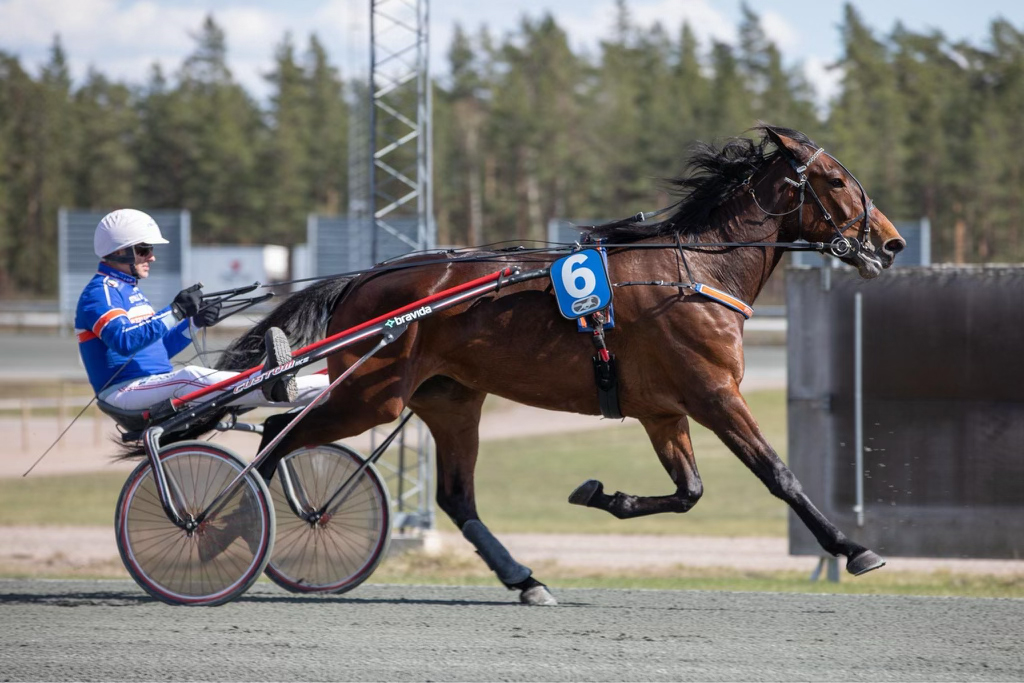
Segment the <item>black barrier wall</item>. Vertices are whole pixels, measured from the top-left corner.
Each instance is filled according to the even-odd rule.
[[[789,464],[813,502],[850,537],[885,555],[1019,559],[1024,557],[1024,266],[938,267],[893,269],[872,281],[861,280],[854,270],[787,269]],[[854,301],[857,291],[862,294],[863,404],[863,526],[858,527],[855,510],[857,486],[854,385],[855,316]],[[821,548],[794,514],[790,514],[789,534],[791,554],[821,554]]]

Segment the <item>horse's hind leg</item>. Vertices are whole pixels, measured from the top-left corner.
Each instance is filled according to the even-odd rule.
[[[331,398],[325,403],[315,407],[286,434],[259,466],[258,470],[266,481],[270,481],[280,460],[289,453],[304,446],[324,444],[355,436],[381,424],[386,424],[398,418],[405,405],[399,395],[374,403],[357,400]],[[265,420],[260,444],[257,453],[261,451],[289,425],[296,416],[290,412],[271,415]]]
[[[641,420],[662,464],[676,485],[676,492],[666,496],[638,496],[617,492],[611,496],[603,492],[603,484],[596,480],[589,480],[573,491],[569,498],[570,503],[606,510],[617,518],[623,519],[667,512],[684,513],[691,509],[702,495],[703,487],[695,462],[690,438],[688,421],[685,416],[672,416],[663,418]]]
[[[437,501],[439,506],[454,522],[503,584],[511,590],[520,590],[520,599],[524,604],[553,605],[557,603],[544,584],[534,579],[529,568],[517,562],[480,520],[475,506],[474,474],[479,442],[479,421],[482,404],[486,394],[469,388],[443,377],[435,377],[422,385],[410,399],[409,406],[427,425],[435,439],[437,468]]]
[[[700,402],[701,414],[693,415],[713,431],[767,487],[772,494],[788,503],[826,551],[833,555],[843,554],[848,558],[846,567],[851,574],[858,575],[883,566],[885,561],[874,552],[850,540],[818,510],[803,491],[800,483],[775,452],[762,434],[738,388],[734,386],[721,392],[715,398]]]

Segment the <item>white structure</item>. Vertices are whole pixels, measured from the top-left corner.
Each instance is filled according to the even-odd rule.
[[[192,270],[196,275],[196,279],[203,283],[205,292],[213,292],[242,287],[258,282],[265,284],[287,280],[289,276],[289,253],[287,247],[275,245],[198,245],[192,248],[191,259]]]

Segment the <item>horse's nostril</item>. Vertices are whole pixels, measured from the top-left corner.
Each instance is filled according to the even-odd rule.
[[[900,253],[906,246],[906,242],[900,238],[892,239],[886,241],[883,246],[884,251],[894,254],[894,255]]]

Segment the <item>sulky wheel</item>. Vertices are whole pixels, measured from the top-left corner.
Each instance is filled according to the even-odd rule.
[[[334,509],[318,519],[308,521],[297,515],[290,505],[283,488],[286,480],[292,483],[301,510],[308,512],[322,509],[335,493],[365,461],[358,453],[342,445],[329,444],[295,451],[283,458],[271,482],[270,489],[277,517],[277,534],[274,550],[265,573],[277,584],[291,592],[345,592],[359,585],[374,571],[387,552],[391,531],[391,512],[388,491],[376,469],[371,464],[351,483],[347,493],[335,500]],[[288,477],[282,476],[284,467]]]
[[[114,514],[119,552],[126,568],[139,585],[152,596],[167,603],[182,605],[217,605],[230,601],[245,592],[263,571],[270,556],[274,537],[274,515],[266,485],[255,471],[239,483],[219,511],[201,522],[195,530],[187,531],[170,520],[162,505],[151,464],[147,461],[135,468],[123,488]],[[243,469],[246,464],[230,450],[207,442],[191,441],[171,444],[161,449],[159,454],[168,482],[180,499],[179,512],[186,516],[198,516]]]

